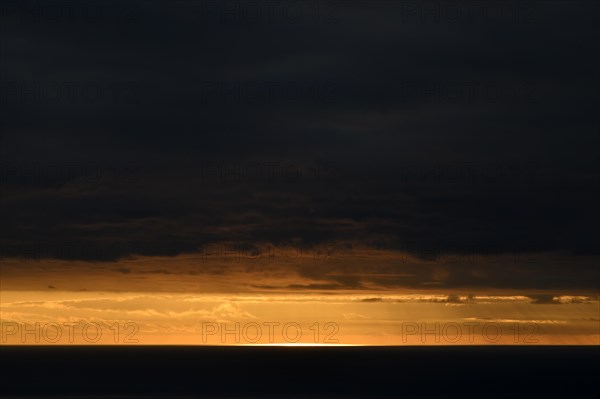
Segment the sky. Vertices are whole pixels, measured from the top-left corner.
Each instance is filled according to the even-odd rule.
[[[50,332],[59,329],[68,341],[68,323],[78,323],[75,343],[113,343],[110,326],[135,329],[140,344],[355,344],[359,345],[446,344],[599,344],[600,336],[598,205],[599,170],[597,3],[593,2],[344,1],[151,2],[11,2],[1,5],[0,44],[1,125],[0,142],[0,317],[3,343],[55,343]],[[296,342],[281,331],[269,338],[267,322],[303,332]],[[97,342],[82,333],[89,324],[106,333]],[[332,331],[338,342],[322,341]],[[264,334],[254,340],[255,323]]]

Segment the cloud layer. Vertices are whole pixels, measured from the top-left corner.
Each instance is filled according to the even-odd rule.
[[[435,286],[521,289],[598,290],[598,272],[592,267],[598,256],[597,224],[600,220],[595,195],[599,181],[596,74],[598,61],[593,32],[598,5],[586,2],[569,5],[533,3],[515,11],[515,2],[501,2],[501,14],[466,2],[436,2],[432,12],[413,2],[317,2],[318,12],[301,3],[283,2],[266,14],[267,2],[256,2],[258,10],[234,1],[231,10],[184,1],[172,8],[152,1],[104,5],[93,12],[84,5],[26,12],[15,4],[3,12],[1,77],[3,114],[1,144],[0,242],[4,259],[22,258],[23,277],[38,257],[52,269],[51,259],[99,263],[119,262],[113,269],[128,279],[149,271],[165,276],[182,272],[176,256],[201,255],[208,245],[232,245],[252,252],[254,248],[322,250],[334,242],[336,254],[354,248],[381,252],[361,263],[346,256],[344,265],[294,266],[280,264],[272,271],[290,275],[289,282],[256,281],[263,289],[318,290]],[[125,261],[134,258],[172,257],[173,264],[151,269]],[[503,256],[534,257],[540,262],[510,264]],[[235,275],[237,268],[214,264],[209,272]],[[483,259],[449,265],[448,258],[474,255]],[[397,260],[403,256],[415,259],[411,267]]]

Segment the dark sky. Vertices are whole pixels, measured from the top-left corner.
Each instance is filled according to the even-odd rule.
[[[598,2],[308,1],[304,2],[116,1],[73,3],[7,2],[2,7],[0,70],[2,101],[0,156],[2,171],[0,208],[2,257],[103,261],[115,261],[132,256],[172,256],[199,251],[205,244],[225,242],[251,249],[261,245],[312,247],[322,245],[401,252],[433,262],[450,254],[539,254],[542,260],[559,253],[564,261],[525,263],[513,267],[482,261],[476,277],[460,263],[447,270],[447,286],[598,290],[598,189],[600,168],[598,122]],[[361,287],[353,272],[341,267],[332,287]],[[388,285],[417,286],[429,276],[412,281],[388,281]],[[388,264],[388,273],[405,271]],[[320,268],[303,274],[319,277]],[[368,273],[370,265],[361,265],[361,273]]]

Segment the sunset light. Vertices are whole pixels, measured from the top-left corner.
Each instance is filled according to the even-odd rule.
[[[600,233],[599,34],[600,1],[582,0],[7,0],[0,2],[0,399],[411,399],[464,398],[600,399]]]

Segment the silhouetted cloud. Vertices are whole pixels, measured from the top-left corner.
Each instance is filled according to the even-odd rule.
[[[479,287],[529,289],[598,289],[597,267],[599,211],[594,197],[599,175],[596,74],[598,61],[593,34],[599,5],[534,3],[530,19],[515,21],[506,16],[490,23],[477,13],[469,21],[427,20],[408,12],[401,2],[335,2],[333,17],[314,21],[307,12],[291,22],[283,13],[271,21],[203,9],[201,3],[183,2],[171,8],[154,1],[135,4],[134,15],[118,3],[106,4],[100,17],[90,22],[80,15],[60,19],[10,6],[3,15],[2,105],[0,231],[2,258],[104,262],[121,262],[130,258],[206,254],[213,246],[229,242],[245,254],[258,255],[259,248],[292,249],[286,256],[317,249],[319,261],[357,247],[394,252],[425,261],[417,265],[400,261],[350,265],[280,266],[278,270],[313,282],[255,285],[262,288],[322,290],[409,287]],[[210,273],[229,273],[229,266],[214,266]],[[495,259],[507,254],[519,259],[513,263]],[[116,267],[118,273],[134,275],[136,269]],[[536,262],[522,261],[532,254],[540,254]],[[447,264],[451,256],[463,257],[461,262]],[[178,273],[167,267],[153,273]],[[556,254],[569,258],[559,262],[551,258]]]

